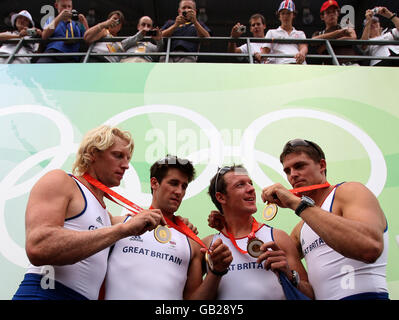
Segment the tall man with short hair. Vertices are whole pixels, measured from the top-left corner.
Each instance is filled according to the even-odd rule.
[[[262,193],[263,201],[272,202],[283,208],[291,208],[302,220],[292,231],[291,236],[295,242],[298,253],[301,258],[305,257],[310,282],[314,290],[315,298],[319,300],[358,299],[388,299],[388,294],[386,280],[386,269],[388,249],[388,242],[387,221],[377,199],[371,191],[361,183],[355,182],[348,182],[332,186],[328,184],[326,176],[327,165],[324,152],[316,143],[301,139],[295,139],[286,143],[282,153],[280,159],[289,182],[293,188],[307,187],[321,185],[320,188],[303,192],[299,198],[280,184],[275,184],[264,189]]]
[[[104,200],[104,191],[94,186],[85,178],[85,173],[110,188],[119,185],[129,164],[134,148],[133,140],[128,132],[108,126],[101,126],[88,132],[84,137],[79,148],[73,170],[75,176],[69,175],[61,170],[53,170],[42,177],[32,188],[26,210],[26,252],[31,263],[19,288],[14,296],[15,300],[76,300],[97,299],[101,285],[106,273],[109,247],[119,240],[128,236],[138,236],[164,222],[161,212],[157,210],[144,210],[126,223],[112,225],[113,218],[107,210]],[[43,287],[43,280],[55,283],[53,288]]]

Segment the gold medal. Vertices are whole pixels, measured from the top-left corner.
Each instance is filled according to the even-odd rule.
[[[213,270],[213,263],[209,254],[208,251],[205,254],[205,259],[208,265],[209,269]]]
[[[171,237],[171,233],[170,229],[166,226],[161,226],[159,225],[154,231],[154,236],[157,241],[161,243],[166,243],[170,241]]]
[[[278,209],[277,205],[273,203],[268,203],[264,208],[262,214],[264,220],[269,221],[273,219],[276,215],[278,211]]]
[[[257,238],[255,238],[250,240],[249,239],[247,246],[247,250],[248,254],[252,257],[257,258],[261,255],[262,251],[261,252],[260,248],[264,242]]]

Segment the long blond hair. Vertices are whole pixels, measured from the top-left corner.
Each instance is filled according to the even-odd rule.
[[[106,150],[112,146],[115,141],[115,137],[118,137],[126,141],[129,145],[130,155],[132,155],[134,147],[134,143],[133,139],[131,135],[128,131],[123,131],[116,127],[112,127],[107,125],[102,125],[98,127],[91,130],[86,133],[79,147],[74,164],[73,163],[72,173],[77,176],[82,175],[87,171],[91,163],[91,160],[94,150],[102,151]]]

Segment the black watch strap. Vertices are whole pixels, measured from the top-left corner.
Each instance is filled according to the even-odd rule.
[[[209,269],[210,271],[217,276],[223,276],[228,273],[228,268],[225,270],[220,272],[212,269],[210,267]]]
[[[301,202],[298,206],[295,211],[295,213],[297,216],[301,216],[300,215],[303,211],[304,210],[309,206],[306,202],[302,201]]]

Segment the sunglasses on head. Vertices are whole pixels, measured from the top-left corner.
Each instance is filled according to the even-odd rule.
[[[288,141],[285,146],[283,152],[287,150],[288,147],[292,147],[292,148],[300,146],[305,146],[310,147],[316,150],[321,159],[325,159],[325,155],[324,154],[316,144],[308,140],[300,139],[294,139],[289,141]]]

